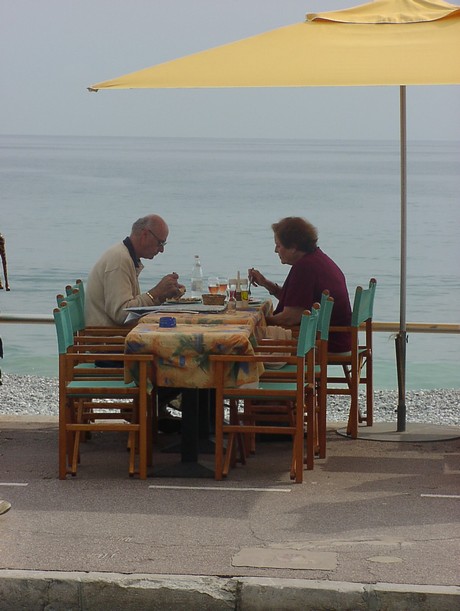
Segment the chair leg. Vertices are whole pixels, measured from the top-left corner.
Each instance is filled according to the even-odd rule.
[[[367,355],[366,366],[366,421],[368,427],[373,425],[373,365],[373,360],[372,353]]]
[[[358,390],[361,383],[366,383],[366,377],[363,378],[362,373],[364,367],[367,375],[367,358],[360,354],[358,364]],[[364,415],[359,404],[359,397],[358,399],[358,424],[365,422],[367,423],[367,398],[366,401],[366,415]]]
[[[320,381],[317,391],[317,429],[318,457],[322,459],[326,457],[326,445],[327,423],[327,384],[325,385]]]
[[[223,476],[223,427],[224,409],[223,394],[222,390],[223,384],[217,384],[216,387],[215,399],[216,403],[215,410],[215,479],[218,481],[222,480]],[[216,365],[216,380],[218,381],[223,378],[223,363],[218,362]]]
[[[292,444],[292,455],[290,471],[290,478],[291,480],[295,480],[296,476],[296,437],[297,436],[293,435]]]
[[[78,431],[74,431],[73,434],[72,450],[69,461],[70,467],[70,472],[72,476],[76,476],[77,472],[77,468],[80,461],[80,446],[81,440],[85,438],[86,434],[85,432]],[[84,412],[85,408],[83,400],[79,400],[77,404],[75,412],[76,417],[71,420],[76,423],[82,423],[84,419]]]
[[[128,443],[130,455],[129,460],[129,476],[133,477],[136,471],[135,467],[136,457],[136,446],[137,448],[136,439],[136,434],[134,431],[130,431],[128,435]]]
[[[227,439],[227,446],[224,458],[222,473],[223,477],[227,477],[230,467],[230,466],[234,452],[234,446],[235,434],[230,432]]]
[[[255,454],[256,448],[256,433],[249,433],[244,436],[244,449],[245,457],[251,454]],[[244,413],[248,424],[255,425],[255,419],[247,416],[253,412],[251,410],[252,406],[252,402],[249,400],[244,400]]]
[[[296,432],[294,438],[295,466],[295,479],[296,483],[302,483],[303,479],[304,457],[304,420],[305,416],[304,409],[304,401],[297,402],[295,409],[296,411]],[[310,434],[310,430],[309,430],[307,434],[307,440]],[[306,421],[310,422],[309,414]],[[314,427],[311,431],[314,435]],[[311,445],[313,448],[313,440]]]
[[[244,441],[241,433],[228,433],[227,446],[224,457],[223,476],[227,476],[231,467],[234,467],[238,460],[237,455],[237,451],[239,451],[239,461],[243,464],[245,464],[246,450]],[[239,424],[238,401],[232,400],[230,402],[230,424],[237,425]]]
[[[70,472],[72,476],[76,476],[77,472],[77,468],[79,461],[79,452],[81,436],[81,432],[77,430],[74,434],[73,448],[71,461],[70,466]]]
[[[349,388],[351,389],[351,385],[352,375],[351,369],[348,365],[344,364],[342,367],[344,374],[345,379],[346,377],[346,382]]]
[[[226,478],[231,468],[235,467],[236,463],[239,462],[244,466],[246,463],[246,441],[242,433],[229,433],[227,440],[227,447],[224,458],[224,466],[222,474]],[[230,401],[230,424],[238,425],[241,422],[238,414],[238,401]]]
[[[299,434],[300,429],[297,417],[299,411],[296,404],[291,404],[291,411],[292,421],[290,424],[295,427],[295,432],[292,436],[292,455],[290,473],[290,479],[295,481],[297,483],[302,483],[303,479],[303,472],[305,457],[304,452],[305,420],[305,413],[302,407],[302,413],[301,417],[302,421],[302,435]],[[301,461],[299,465],[299,460]]]
[[[315,457],[320,457],[320,436],[319,438],[320,421],[319,423],[320,417],[319,408],[318,406],[315,410],[314,419],[315,417],[315,432],[314,447],[314,451]]]
[[[351,380],[351,384],[350,388],[351,392],[351,402],[349,415],[347,427],[347,433],[352,439],[356,439],[358,435],[358,420],[359,416],[358,393],[358,376],[356,371],[352,371]]]
[[[66,430],[67,431],[66,436],[66,469],[69,474],[69,468],[72,463],[73,455],[73,449],[75,441],[75,432]],[[80,458],[78,457],[78,463]],[[73,421],[69,420],[71,422]]]
[[[138,433],[139,455],[139,478],[144,481],[147,477],[147,404],[148,397],[146,392],[143,392],[140,388],[138,408],[138,418],[139,428]]]
[[[233,441],[233,449],[231,455],[231,461],[230,466],[234,467],[237,461],[244,465],[246,462],[246,447],[247,443],[242,433],[231,434],[235,435],[236,445]],[[230,423],[236,425],[240,424],[239,407],[239,402],[234,400],[230,402]],[[239,459],[237,456],[237,452],[239,452]]]
[[[147,421],[147,464],[150,468],[152,466],[153,458],[153,443],[154,437],[156,438],[158,434],[158,429],[154,430],[154,407],[156,403],[156,399],[155,392],[152,390],[152,394],[148,402]]]
[[[242,434],[238,434],[237,437],[237,445],[239,452],[239,462],[243,465],[247,464],[246,463],[246,444]]]
[[[305,408],[306,410],[307,420],[306,455],[305,461],[307,470],[311,470],[314,468],[315,448],[317,436],[316,426],[316,415],[317,411],[316,400],[316,394],[313,388],[307,398]]]
[[[351,398],[350,401],[350,408],[347,425],[347,434],[353,438],[357,438],[359,415],[358,393],[359,383],[359,374],[353,370],[356,369],[359,371],[358,363],[355,367],[343,364],[342,367]]]
[[[70,450],[72,437],[70,433],[68,432],[66,424],[70,415],[70,407],[67,403],[65,396],[60,391],[59,404],[59,479],[63,480],[66,478],[68,471],[68,465],[70,461]]]

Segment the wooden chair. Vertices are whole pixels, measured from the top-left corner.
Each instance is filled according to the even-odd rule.
[[[352,313],[351,326],[331,326],[330,332],[351,332],[352,338],[352,348],[350,353],[328,353],[328,365],[339,365],[342,369],[343,375],[328,375],[327,384],[327,393],[331,395],[349,395],[351,399],[349,416],[347,426],[347,434],[357,439],[359,423],[365,422],[368,427],[373,425],[373,365],[372,342],[372,324],[373,308],[377,282],[373,277],[369,282],[369,286],[366,290],[360,286],[356,287]],[[366,412],[364,416],[359,408],[359,385],[365,385],[366,399]],[[360,331],[360,325],[365,325],[364,331]],[[338,383],[342,387],[336,387]]]
[[[326,458],[327,407],[327,378],[328,344],[331,315],[335,300],[329,294],[329,290],[324,290],[322,295],[318,317],[316,362],[315,369],[315,374],[317,389],[317,432],[316,453],[319,458]],[[265,381],[272,380],[291,380],[295,374],[295,366],[287,364],[280,368],[273,370],[267,369],[261,379]],[[290,341],[262,340],[257,347],[257,351],[270,352],[290,350],[297,344],[294,340]],[[272,411],[276,411],[275,405]],[[284,357],[280,357],[281,362]]]
[[[137,473],[142,480],[147,476],[148,450],[151,445],[148,426],[150,403],[148,387],[148,374],[151,370],[152,362],[150,355],[126,355],[116,351],[109,352],[107,346],[98,344],[75,345],[70,312],[66,303],[62,302],[61,307],[55,308],[53,312],[58,340],[59,364],[59,478],[64,480],[67,474],[76,475],[79,458],[81,432],[91,431],[115,431],[128,433],[130,450],[129,475]],[[93,363],[101,358],[108,361],[122,359],[124,363],[135,363],[139,369],[138,382],[127,383],[122,379],[111,377],[82,377],[76,373],[78,364]],[[137,454],[139,463],[137,471],[135,465]],[[110,399],[110,403],[99,401]]]
[[[120,352],[124,351],[124,339],[131,329],[131,326],[112,326],[108,327],[92,326],[87,326],[85,318],[85,292],[84,285],[81,279],[77,279],[74,284],[68,284],[65,288],[65,294],[56,296],[58,306],[65,300],[70,309],[74,334],[74,343],[79,344],[89,343],[112,344],[119,344]],[[124,367],[117,366],[117,362],[113,361],[113,365],[100,361],[96,363],[77,364],[77,369],[84,369],[87,374],[89,369],[93,369],[93,375],[99,375],[111,377],[124,377]],[[156,404],[152,415],[152,420],[149,424],[149,428],[153,428],[154,437],[158,435],[158,417],[159,410],[157,393],[153,393],[153,399]],[[117,347],[113,346],[108,351],[116,351]],[[149,457],[151,452],[149,448]]]
[[[319,310],[315,307],[303,314],[296,351],[296,355],[283,357],[288,363],[296,366],[296,378],[294,382],[260,382],[255,388],[224,388],[224,368],[239,363],[253,364],[279,360],[279,356],[263,354],[247,355],[211,355],[210,359],[215,365],[216,387],[215,463],[215,479],[220,480],[227,475],[231,464],[235,440],[238,436],[257,433],[268,434],[291,435],[293,440],[293,451],[290,472],[290,476],[298,483],[303,482],[304,450],[304,419],[306,415],[308,431],[307,439],[306,464],[308,469],[313,469],[314,463],[315,418],[316,400],[315,375],[315,344]],[[257,400],[283,402],[291,405],[294,415],[292,424],[288,426],[246,423],[244,419],[237,419],[237,407],[240,400]],[[228,425],[224,421],[224,403],[225,399],[230,400],[233,414]],[[226,433],[228,440],[225,457],[223,443]]]
[[[131,328],[126,326],[116,327],[86,327],[84,300],[85,293],[83,281],[77,279],[74,285],[66,285],[64,294],[57,295],[56,299],[58,307],[64,300],[69,308],[71,318],[75,344],[81,345],[88,344],[100,344],[105,346],[104,352],[113,352],[124,353],[124,339]],[[121,363],[122,357],[117,360],[105,361],[101,360],[90,363],[77,363],[75,373],[77,377],[106,377],[124,379],[124,367]],[[155,406],[155,410],[149,413],[148,428],[153,430],[154,437],[158,435],[158,406]],[[152,401],[157,402],[157,392],[152,394]],[[148,452],[149,460],[152,453],[152,448],[150,444]],[[149,435],[149,444],[154,439]],[[90,435],[88,432],[84,439]]]

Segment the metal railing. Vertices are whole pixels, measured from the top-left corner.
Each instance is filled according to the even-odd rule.
[[[421,322],[406,322],[407,332],[414,333],[429,333],[452,334],[460,334],[460,323],[443,323]],[[18,314],[0,313],[0,323],[15,324],[54,324],[53,315]],[[382,332],[393,333],[399,331],[399,323],[395,322],[387,322],[373,321],[372,327],[374,332]]]
[[[53,316],[49,315],[22,314],[10,314],[6,313],[2,314],[0,312],[0,323],[25,324],[54,324],[54,320]]]
[[[414,333],[431,333],[454,334],[460,333],[460,324],[456,323],[440,323],[418,322],[406,322],[406,328],[407,332]],[[372,328],[374,332],[399,332],[399,323],[395,322],[385,322],[373,321]]]

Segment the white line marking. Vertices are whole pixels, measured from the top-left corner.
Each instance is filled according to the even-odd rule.
[[[460,499],[460,495],[456,495],[438,494],[421,494],[421,497],[443,498],[447,498]]]
[[[0,486],[28,486],[28,483],[24,483],[6,482],[4,483],[0,482]]]
[[[226,491],[245,492],[249,491],[254,492],[280,492],[287,493],[291,492],[291,489],[281,488],[247,488],[225,487],[215,487],[197,486],[153,485],[149,485],[149,489],[160,489],[183,490],[195,490],[218,491]]]

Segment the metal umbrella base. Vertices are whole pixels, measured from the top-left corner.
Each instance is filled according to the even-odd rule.
[[[358,427],[358,439],[373,441],[400,442],[421,442],[444,441],[460,438],[460,426],[448,425],[441,425],[421,423],[411,423],[407,424],[404,432],[397,431],[397,425],[393,422],[383,422],[381,423],[376,423],[372,426],[362,426]],[[337,434],[348,437],[346,427],[337,429]]]

